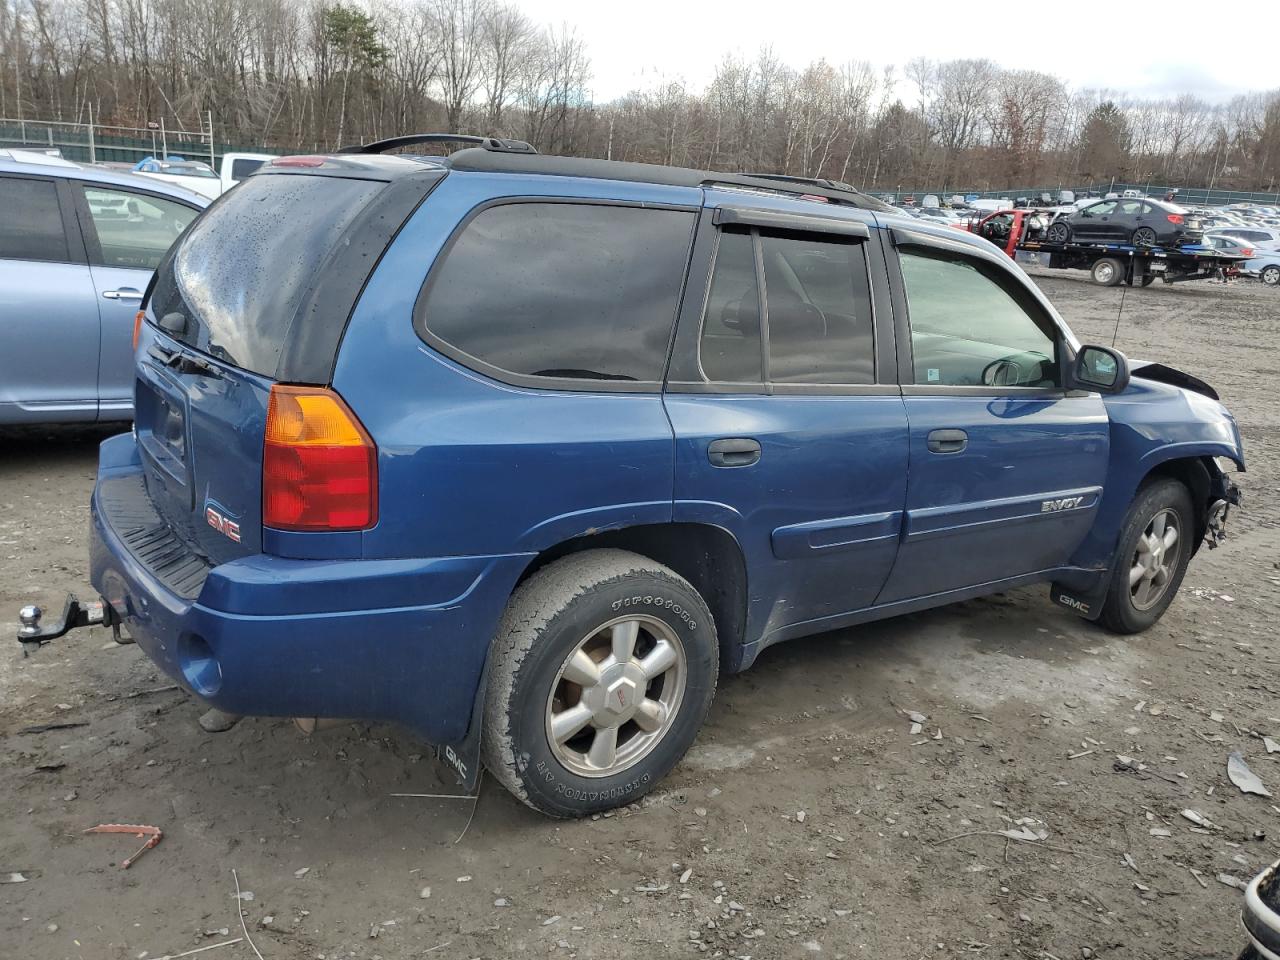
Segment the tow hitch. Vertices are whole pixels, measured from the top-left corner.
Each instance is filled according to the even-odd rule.
[[[46,625],[41,624],[45,612],[38,605],[27,605],[20,610],[19,617],[21,624],[17,637],[22,646],[24,656],[29,656],[39,650],[41,646],[77,628],[95,625],[111,625],[116,643],[127,643],[132,641],[122,635],[120,618],[111,606],[101,601],[84,603],[68,593],[61,618]]]

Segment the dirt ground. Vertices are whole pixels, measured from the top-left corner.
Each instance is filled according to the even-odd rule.
[[[205,735],[194,722],[201,710],[132,647],[116,647],[102,630],[83,631],[24,660],[13,642],[18,606],[33,599],[55,608],[66,590],[86,591],[87,505],[101,430],[21,431],[0,435],[0,645],[0,732],[0,955],[6,958],[156,959],[242,937],[237,906],[264,960],[654,956],[896,958],[1230,958],[1241,947],[1236,886],[1280,854],[1280,809],[1265,797],[1241,794],[1226,777],[1227,754],[1238,748],[1261,779],[1280,795],[1280,753],[1268,757],[1261,733],[1280,738],[1278,484],[1280,294],[1257,284],[1197,284],[1129,290],[1116,344],[1132,357],[1168,360],[1213,382],[1238,417],[1247,443],[1246,505],[1225,548],[1200,552],[1170,613],[1147,635],[1117,639],[1049,604],[1043,586],[770,648],[750,672],[724,681],[707,727],[689,756],[644,804],[581,823],[545,821],[489,781],[477,800],[392,798],[393,792],[448,793],[456,788],[415,739],[392,727],[353,724],[305,738],[287,721],[247,720],[225,735]],[[1110,343],[1121,291],[1090,286],[1083,275],[1041,272],[1036,277],[1084,339]],[[110,821],[160,825],[165,839],[127,871],[114,865],[140,845],[132,836],[83,835],[83,828]],[[244,942],[198,953],[200,960],[245,960],[255,952]],[[85,725],[31,735],[22,727],[49,722]],[[929,716],[919,736],[897,708]],[[1116,756],[1135,757],[1146,769],[1118,773]],[[1039,841],[1009,840],[996,831],[1026,829]],[[1199,812],[1212,826],[1196,827],[1181,811]]]

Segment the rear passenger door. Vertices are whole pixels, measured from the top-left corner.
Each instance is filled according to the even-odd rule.
[[[160,195],[96,183],[78,182],[72,185],[82,226],[101,323],[101,343],[98,381],[100,418],[106,420],[129,416],[133,405],[134,372],[132,338],[135,317],[150,278],[166,252],[200,210]]]
[[[50,422],[62,420],[92,420],[96,416],[99,349],[99,322],[96,300],[67,183],[54,178],[0,174],[0,333],[0,422]]]
[[[893,340],[884,260],[868,214],[812,215],[751,208],[712,193],[709,201],[724,203],[702,216],[664,399],[676,438],[674,520],[715,524],[734,534],[746,555],[750,573],[747,636],[783,636],[814,630],[874,601],[896,556],[906,481],[907,421],[893,376]]]
[[[1015,268],[966,244],[895,227],[889,275],[894,280],[904,401],[910,426],[910,457],[903,542],[879,604],[921,598],[1047,571],[1066,563],[1092,525],[1105,483],[1109,450],[1109,420],[1100,394],[1065,390],[1062,379],[1072,351],[1062,330]]]

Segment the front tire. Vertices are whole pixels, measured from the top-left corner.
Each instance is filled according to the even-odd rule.
[[[1265,285],[1274,286],[1280,285],[1280,266],[1270,265],[1261,270],[1260,279]]]
[[[515,591],[495,637],[484,713],[483,754],[487,768],[508,790],[533,809],[557,818],[578,817],[637,801],[672,769],[693,742],[709,710],[718,678],[718,645],[714,623],[704,600],[688,582],[665,566],[626,551],[609,549],[572,554],[539,570]]]
[[[1192,549],[1194,514],[1191,498],[1186,487],[1176,480],[1167,479],[1154,482],[1140,491],[1126,516],[1099,621],[1108,629],[1119,634],[1133,634],[1146,630],[1159,620],[1174,598],[1185,575]]]

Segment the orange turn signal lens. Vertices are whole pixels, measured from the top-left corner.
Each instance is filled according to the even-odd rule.
[[[145,310],[138,310],[135,315],[132,338],[132,346],[135,351],[139,340],[141,327],[145,317]]]
[[[377,522],[377,448],[352,411],[337,394],[324,388],[276,385],[271,388],[265,432],[263,466],[263,525],[294,531],[364,530]]]

